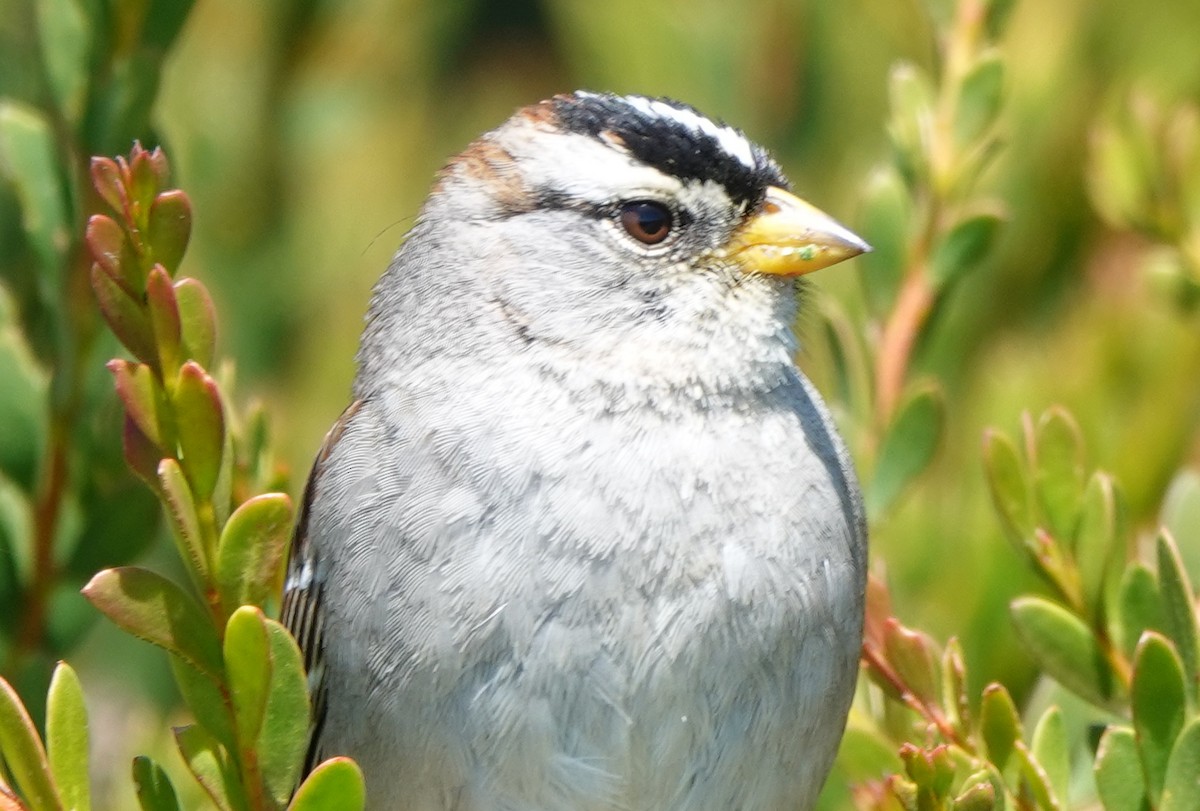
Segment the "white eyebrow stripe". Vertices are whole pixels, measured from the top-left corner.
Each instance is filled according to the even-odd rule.
[[[671,119],[694,131],[702,133],[714,138],[724,150],[750,169],[756,169],[756,164],[751,146],[747,139],[732,128],[719,126],[712,121],[689,110],[677,108],[663,102],[636,96],[625,96],[624,100],[631,106],[650,116]]]

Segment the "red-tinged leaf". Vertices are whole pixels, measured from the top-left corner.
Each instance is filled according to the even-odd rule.
[[[207,290],[203,284],[194,279],[184,278],[175,283],[175,292],[180,318],[184,360],[194,360],[203,367],[211,368],[215,354],[216,328],[215,308]]]
[[[905,685],[905,689],[924,704],[936,703],[938,696],[936,654],[933,641],[925,635],[906,628],[893,618],[885,626],[884,647],[888,660]]]
[[[114,378],[117,393],[124,406],[126,415],[132,418],[143,435],[160,448],[169,444],[167,440],[171,432],[169,428],[169,414],[164,392],[150,367],[145,364],[133,363],[120,359],[113,359],[106,365]]]
[[[216,572],[224,604],[229,606],[248,605],[262,605],[270,595],[282,566],[290,536],[293,517],[291,500],[285,494],[271,493],[257,496],[246,501],[233,513],[221,533]]]
[[[97,265],[93,264],[91,271],[92,286],[102,313],[111,330],[126,348],[140,360],[157,366],[158,361],[154,338],[149,316],[140,303],[130,296],[124,287]]]
[[[106,157],[92,157],[90,167],[90,172],[93,186],[97,192],[113,211],[119,214],[124,211],[126,203],[126,195],[122,176],[116,161]]]
[[[86,228],[85,238],[91,257],[96,264],[113,279],[125,285],[126,272],[123,266],[128,258],[128,246],[125,233],[113,219],[105,215],[96,214],[89,218]]]
[[[176,541],[181,555],[188,566],[199,589],[204,589],[209,579],[211,553],[205,547],[193,493],[180,465],[176,460],[168,458],[159,462],[156,473]]]
[[[203,729],[195,725],[174,728],[177,747],[188,768],[216,806],[219,811],[231,811],[235,807],[241,808],[245,802],[233,804],[229,796],[230,788],[240,792],[240,788],[224,753],[217,742]]]
[[[889,593],[885,581],[871,572],[868,576],[866,595],[865,640],[882,649],[884,642],[886,623],[892,616],[892,612]]]
[[[219,683],[223,677],[221,647],[215,630],[200,608],[176,585],[162,576],[144,569],[128,567],[100,571],[83,589],[84,595],[113,622],[129,633],[169,651]]]
[[[146,236],[153,260],[165,267],[172,277],[177,270],[190,238],[192,215],[190,202],[186,194],[179,190],[171,190],[157,195],[149,211]]]
[[[361,811],[365,803],[365,785],[361,771],[355,762],[349,758],[339,757],[324,761],[313,771],[299,788],[288,807],[288,811]]]
[[[157,184],[159,188],[165,188],[169,181],[170,177],[170,169],[167,157],[161,146],[156,146],[153,150],[148,153],[146,157],[157,180]]]
[[[126,415],[124,419],[123,434],[123,450],[125,461],[134,473],[157,494],[159,490],[157,468],[165,453],[154,442],[144,435],[133,419]]]
[[[220,470],[225,441],[224,417],[219,391],[214,380],[195,362],[189,361],[181,367],[175,390],[174,402],[179,430],[179,442],[182,453],[181,460],[197,500],[206,501],[212,497]]]
[[[148,274],[147,283],[147,307],[156,343],[162,374],[166,380],[174,375],[182,362],[181,353],[181,331],[180,316],[175,296],[175,290],[165,269],[160,265],[155,265]]]
[[[35,727],[19,697],[6,680],[0,678],[0,754],[17,788],[37,811],[61,811],[61,806],[54,788],[47,756]]]
[[[15,795],[10,793],[5,787],[2,780],[0,780],[0,811],[28,811],[28,808],[19,801]]]

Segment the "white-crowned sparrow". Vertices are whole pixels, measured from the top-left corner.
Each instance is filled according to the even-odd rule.
[[[866,556],[863,510],[852,466],[818,395],[794,365],[797,276],[867,250],[863,241],[790,193],[777,163],[740,133],[675,101],[579,92],[532,105],[472,144],[442,171],[416,224],[376,288],[358,358],[353,403],[330,433],[311,474],[285,587],[284,618],[304,649],[316,709],[309,764],[338,753],[355,757],[366,775],[369,809],[482,811],[748,811],[810,808],[835,754],[854,687],[861,636]]]

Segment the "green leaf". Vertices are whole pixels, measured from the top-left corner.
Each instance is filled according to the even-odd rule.
[[[158,462],[158,480],[180,553],[199,587],[204,589],[209,577],[208,552],[205,548],[192,491],[180,466],[174,459],[166,458]]]
[[[992,429],[988,429],[984,435],[984,461],[987,480],[994,507],[1009,538],[1021,553],[1025,552],[1028,539],[1032,538],[1036,524],[1033,507],[1031,486],[1015,446],[1008,437]]]
[[[895,744],[877,729],[851,725],[847,727],[837,754],[837,769],[839,775],[844,775],[847,782],[852,784],[877,779],[881,773],[898,772],[904,766],[897,756]]]
[[[39,0],[36,4],[38,13],[37,30],[51,90],[58,108],[65,120],[76,126],[80,124],[83,113],[90,67],[92,30],[86,15],[77,0]]]
[[[1125,727],[1110,726],[1101,738],[1097,751],[1094,768],[1098,794],[1106,811],[1150,811],[1145,795],[1145,785],[1133,730]]]
[[[1070,751],[1061,711],[1057,706],[1051,706],[1041,717],[1036,724],[1031,742],[1031,754],[1035,762],[1039,764],[1046,779],[1046,784],[1055,802],[1056,807],[1065,807],[1070,784]]]
[[[958,103],[955,111],[954,126],[955,137],[960,148],[969,147],[993,125],[1001,106],[1004,80],[1004,65],[1000,56],[994,50],[981,56],[964,77],[960,89]]]
[[[1060,541],[1067,541],[1073,536],[1083,494],[1085,473],[1083,454],[1083,438],[1078,425],[1067,411],[1060,407],[1052,407],[1042,414],[1036,429],[1036,458],[1034,480],[1035,491],[1048,523],[1050,532]]]
[[[50,289],[55,289],[63,273],[63,257],[69,244],[70,218],[64,193],[65,179],[61,174],[53,127],[43,114],[34,108],[0,99],[0,173],[11,178],[21,207],[22,225],[39,260],[44,280],[53,280]]]
[[[1169,759],[1161,800],[1158,811],[1200,811],[1200,719],[1193,719],[1179,736]]]
[[[176,585],[162,576],[144,569],[125,567],[100,571],[84,588],[84,593],[94,605],[120,627],[135,636],[169,651],[219,683],[223,677],[221,647],[214,629],[200,608]]]
[[[216,330],[215,323],[215,309],[211,299],[204,285],[193,279],[184,278],[175,283],[175,292],[180,318],[185,360],[189,359],[194,360],[203,367],[208,368],[212,365],[215,353]]]
[[[37,359],[23,332],[17,303],[10,297],[4,286],[0,284],[0,382],[0,426],[4,426],[4,439],[0,443],[0,470],[27,492],[33,493],[46,442],[48,417],[46,408],[49,374]],[[0,595],[6,594],[2,576],[0,576]],[[4,599],[0,596],[0,613],[4,610]]]
[[[199,724],[229,751],[237,751],[237,740],[229,697],[213,680],[176,657],[167,657],[181,696]]]
[[[34,725],[20,699],[8,682],[0,677],[0,755],[15,783],[16,787],[36,811],[63,811],[54,787],[47,757]]]
[[[354,761],[341,756],[322,762],[299,787],[287,811],[361,811],[365,803],[365,785],[361,771]]]
[[[1036,808],[1048,811],[1059,811],[1063,806],[1053,790],[1049,776],[1042,765],[1036,759],[1022,742],[1018,742],[1014,749],[1014,753],[1024,785],[1032,796]]]
[[[889,78],[889,98],[891,113],[888,129],[898,167],[910,187],[925,181],[929,174],[929,157],[930,147],[928,141],[933,113],[934,91],[928,76],[922,69],[907,61],[901,61],[893,66]]]
[[[944,421],[944,404],[940,390],[931,386],[923,386],[915,391],[902,403],[882,444],[873,478],[867,492],[867,501],[872,515],[879,515],[887,511],[908,484],[930,464],[940,440]]]
[[[957,281],[984,258],[990,250],[1002,219],[997,213],[980,213],[963,219],[956,223],[936,245],[931,258],[929,272],[931,282],[935,288],[943,288]]]
[[[1008,691],[999,683],[992,683],[984,689],[980,712],[980,730],[985,743],[988,759],[1002,771],[1005,771],[1018,741],[1023,737],[1019,715]]]
[[[1126,656],[1132,658],[1136,646],[1146,630],[1166,631],[1166,618],[1159,592],[1157,576],[1145,565],[1136,562],[1129,565],[1124,572],[1118,593],[1118,629],[1120,634],[1122,649]]]
[[[1112,708],[1120,689],[1119,683],[1090,629],[1078,618],[1062,607],[1039,597],[1027,596],[1015,599],[1011,606],[1014,624],[1019,637],[1041,668],[1067,688],[1081,697],[1101,707]]]
[[[181,367],[175,389],[174,403],[180,432],[179,439],[183,464],[197,501],[207,501],[212,497],[220,471],[225,442],[225,428],[221,400],[215,381],[195,362],[189,360]]]
[[[217,566],[217,578],[225,605],[262,605],[273,592],[281,570],[290,538],[293,512],[290,498],[280,492],[257,496],[244,502],[231,516],[221,534]]]
[[[1074,536],[1073,549],[1083,591],[1084,602],[1092,618],[1098,618],[1101,612],[1106,572],[1118,552],[1123,550],[1122,544],[1124,528],[1123,505],[1112,477],[1098,470],[1091,478],[1084,493],[1078,524]]]
[[[1162,791],[1168,761],[1177,736],[1183,727],[1187,714],[1187,698],[1183,666],[1170,642],[1158,633],[1147,632],[1139,644],[1135,655],[1131,697],[1133,724],[1148,791],[1152,802],[1156,804]]]
[[[997,808],[996,790],[990,781],[980,781],[965,787],[953,801],[951,807],[952,811],[992,811]]]
[[[150,207],[146,237],[150,247],[154,261],[162,265],[173,278],[186,249],[190,237],[192,218],[190,201],[184,192],[177,190],[170,190],[158,194]]]
[[[942,703],[954,727],[965,736],[970,732],[971,710],[967,687],[964,658],[962,648],[957,638],[952,637],[947,643],[942,658]]]
[[[66,663],[60,662],[54,671],[48,693],[46,728],[46,740],[50,769],[63,806],[68,811],[88,811],[90,807],[90,794],[88,778],[88,719],[82,689],[75,673]]]
[[[875,172],[868,182],[861,217],[861,230],[870,239],[872,251],[861,256],[856,264],[862,274],[864,291],[872,311],[877,314],[886,314],[892,307],[906,264],[906,254],[912,215],[912,202],[902,180],[894,169],[887,167]]]
[[[130,153],[129,166],[129,181],[127,189],[131,202],[136,224],[141,228],[143,235],[148,231],[148,215],[154,199],[161,187],[160,173],[155,161],[151,159],[152,151],[161,154],[161,149],[147,150],[136,141]],[[144,269],[148,271],[153,263],[153,259],[147,256]]]
[[[220,811],[233,811],[234,805],[229,797],[231,793],[240,799],[243,793],[218,743],[206,731],[195,725],[174,728],[177,747],[191,773]]]
[[[134,757],[132,768],[132,774],[140,807],[144,811],[179,811],[179,804],[175,791],[168,775],[157,763],[145,756]]]
[[[993,39],[999,39],[1010,13],[1016,4],[1016,0],[986,0],[983,4],[985,17],[985,25],[989,36]]]
[[[275,621],[266,619],[265,623],[271,655],[271,684],[258,750],[264,782],[277,803],[284,805],[301,774],[311,715],[307,685],[302,656],[295,641],[284,627]]]
[[[1157,551],[1159,586],[1165,617],[1165,629],[1179,654],[1187,679],[1189,697],[1195,702],[1196,696],[1197,660],[1200,647],[1200,630],[1197,623],[1195,596],[1173,540],[1167,530],[1162,530],[1157,538]]]
[[[231,615],[226,627],[224,643],[224,660],[236,719],[237,735],[242,747],[252,750],[262,729],[271,679],[271,662],[266,628],[262,612],[253,606],[242,606]]]

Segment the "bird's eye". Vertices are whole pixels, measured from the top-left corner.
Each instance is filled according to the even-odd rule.
[[[654,245],[663,241],[669,235],[673,222],[672,215],[669,209],[661,203],[650,201],[636,201],[623,204],[619,213],[620,223],[632,237],[647,245]]]

